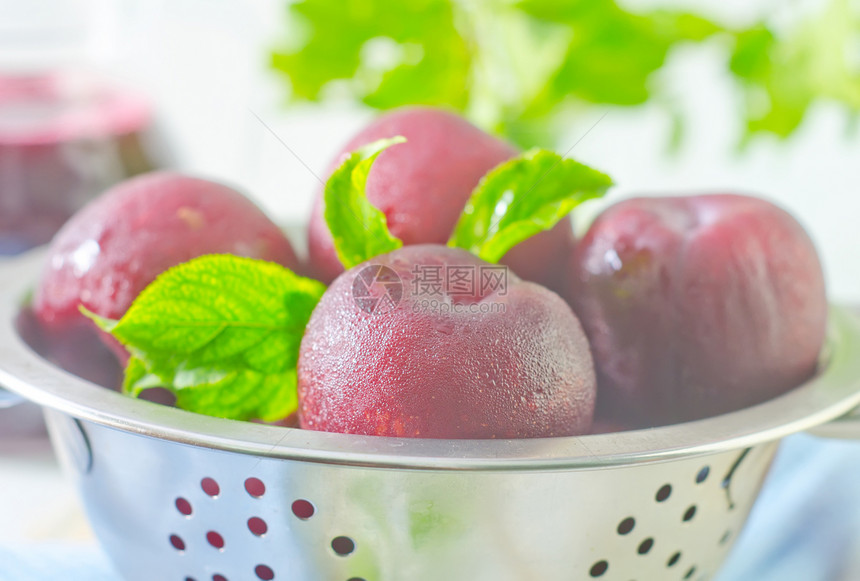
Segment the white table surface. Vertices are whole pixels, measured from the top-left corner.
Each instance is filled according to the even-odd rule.
[[[0,581],[121,581],[119,577],[98,545],[88,524],[75,490],[62,474],[47,439],[43,437],[0,440]]]

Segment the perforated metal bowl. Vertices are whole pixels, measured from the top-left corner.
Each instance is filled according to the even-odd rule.
[[[0,268],[0,385],[45,407],[52,438],[65,467],[75,478],[95,533],[121,573],[129,580],[190,581],[290,580],[307,581],[522,581],[710,579],[717,571],[748,514],[782,436],[830,423],[860,405],[860,322],[844,310],[832,310],[828,346],[820,374],[810,382],[770,402],[719,417],[655,429],[579,437],[499,441],[397,439],[321,433],[210,418],[129,398],[81,380],[50,365],[26,346],[14,330],[19,298],[35,278],[40,257],[32,254]],[[849,417],[824,429],[832,435],[858,435],[857,422]]]

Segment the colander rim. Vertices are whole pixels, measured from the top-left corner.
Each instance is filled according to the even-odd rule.
[[[822,358],[822,371],[810,381],[785,394],[761,404],[716,417],[655,428],[585,436],[507,440],[442,440],[395,438],[327,433],[209,417],[128,397],[72,375],[41,358],[18,335],[15,324],[23,298],[37,278],[46,252],[38,249],[0,264],[0,280],[11,282],[0,289],[0,385],[44,407],[108,427],[183,444],[258,456],[341,465],[424,470],[533,471],[609,468],[645,462],[663,461],[750,447],[824,424],[844,415],[860,405],[860,320],[844,308],[832,306],[829,314],[828,345]]]

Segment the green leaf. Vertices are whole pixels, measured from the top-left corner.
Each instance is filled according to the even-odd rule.
[[[741,78],[753,79],[766,77],[770,67],[769,54],[776,42],[774,34],[763,24],[759,23],[750,28],[737,33],[735,39],[735,48],[729,63],[729,68],[732,73]]]
[[[736,33],[734,50],[730,60],[730,70],[741,83],[744,93],[744,113],[748,138],[759,133],[767,133],[785,138],[794,133],[815,103],[825,101],[839,104],[849,114],[860,112],[860,71],[850,49],[860,43],[860,18],[846,0],[831,0],[820,13],[803,19],[794,26],[777,30],[762,23]]]
[[[123,385],[123,392],[138,397],[143,391],[147,389],[160,387],[163,382],[158,376],[150,372],[146,362],[142,358],[135,356],[131,356],[128,362],[125,371]]]
[[[545,85],[544,91],[530,107],[544,109],[561,103],[573,96],[592,103],[630,106],[645,103],[660,93],[653,84],[652,75],[663,67],[671,50],[685,42],[700,42],[723,30],[717,24],[695,14],[660,9],[649,13],[626,12],[610,0],[565,3],[555,0],[527,0],[518,4],[519,8],[534,17],[560,23],[572,29],[573,35],[563,62]]]
[[[272,66],[289,79],[294,100],[318,100],[324,97],[330,85],[340,80],[355,98],[373,107],[384,109],[410,104],[449,105],[461,110],[466,104],[472,54],[467,42],[455,26],[455,10],[451,0],[304,0],[289,5],[291,20],[299,25],[292,30],[286,46],[272,55]]]
[[[497,166],[482,179],[469,200],[449,242],[449,246],[463,248],[490,262],[498,262],[512,247],[539,232],[550,229],[582,202],[603,196],[613,182],[608,176],[587,166],[549,151],[536,149]]]
[[[371,143],[350,154],[347,158],[333,173],[326,183],[324,193],[324,217],[332,235],[336,252],[344,268],[349,268],[378,255],[392,251],[402,246],[402,241],[392,236],[388,229],[385,215],[367,200],[365,188],[369,173],[377,156],[389,147],[407,141],[401,135]]]
[[[603,0],[521,0],[516,3],[516,8],[533,17],[552,22],[567,24],[591,18],[596,11],[602,13],[614,2],[607,2]]]
[[[124,316],[118,321],[102,318],[82,309],[99,327],[112,335],[130,351],[131,357],[125,372],[124,390],[134,396],[151,387],[163,387],[175,393],[178,406],[190,411],[227,418],[276,420],[284,417],[296,409],[296,367],[300,342],[311,313],[325,289],[321,283],[301,277],[274,263],[227,255],[207,255],[166,270],[140,294]]]
[[[231,418],[238,419],[258,418],[265,421],[275,421],[285,417],[297,410],[296,372],[294,369],[283,373],[265,375],[248,371],[232,372],[219,381],[211,384],[200,384],[177,391],[177,407],[197,411],[231,409]]]

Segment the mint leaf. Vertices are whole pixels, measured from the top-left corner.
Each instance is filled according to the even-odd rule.
[[[160,387],[163,382],[158,376],[150,372],[146,362],[138,356],[132,356],[128,362],[125,371],[123,385],[123,391],[137,397],[143,391],[147,389]]]
[[[670,52],[684,42],[700,42],[721,31],[721,27],[706,19],[691,13],[661,10],[644,13],[628,12],[609,0],[593,2],[564,2],[541,0],[524,0],[517,3],[517,7],[531,16],[570,29],[573,33],[562,63],[544,85],[544,90],[529,107],[550,110],[570,101],[571,96],[593,103],[627,106],[641,105],[659,95],[659,87],[654,86],[652,76],[663,67]]]
[[[227,255],[207,255],[166,270],[140,294],[124,316],[118,321],[102,318],[82,309],[99,327],[119,340],[132,355],[125,372],[124,391],[136,396],[151,387],[164,387],[175,393],[178,407],[203,414],[236,419],[278,420],[296,409],[296,367],[300,342],[311,313],[325,289],[321,283],[301,277],[274,263]]]
[[[860,113],[860,70],[853,56],[860,38],[860,18],[847,0],[830,0],[819,13],[804,18],[791,27],[770,28],[765,22],[734,34],[735,46],[729,62],[730,70],[740,82],[744,93],[744,112],[747,130],[744,145],[753,135],[765,133],[785,138],[794,133],[817,102],[826,101],[837,104],[850,113]]]
[[[450,0],[422,0],[411,2],[396,0],[303,0],[289,4],[290,23],[299,30],[291,29],[281,48],[271,55],[271,65],[289,80],[292,100],[320,100],[330,84],[339,81],[359,100],[375,108],[385,109],[410,104],[466,106],[467,93],[463,89],[469,82],[472,55],[468,43],[455,26],[455,7]]]
[[[348,269],[375,256],[392,251],[402,246],[402,241],[392,236],[388,229],[385,215],[367,200],[365,189],[367,179],[372,165],[379,154],[389,147],[407,141],[402,135],[391,138],[375,141],[351,153],[346,159],[333,173],[326,183],[324,193],[324,216],[332,235],[336,252],[342,264]]]
[[[613,181],[606,175],[575,161],[546,150],[535,149],[494,168],[481,181],[472,194],[449,242],[449,246],[463,248],[490,262],[497,262],[515,245],[541,231],[549,229],[585,200],[602,197]]]
[[[232,419],[247,419],[258,418],[268,422],[284,418],[297,409],[296,373],[295,369],[283,373],[266,375],[247,371],[238,371],[227,374],[217,382],[209,384],[203,383],[176,391],[176,405],[183,409],[206,413],[200,410],[232,410]]]

